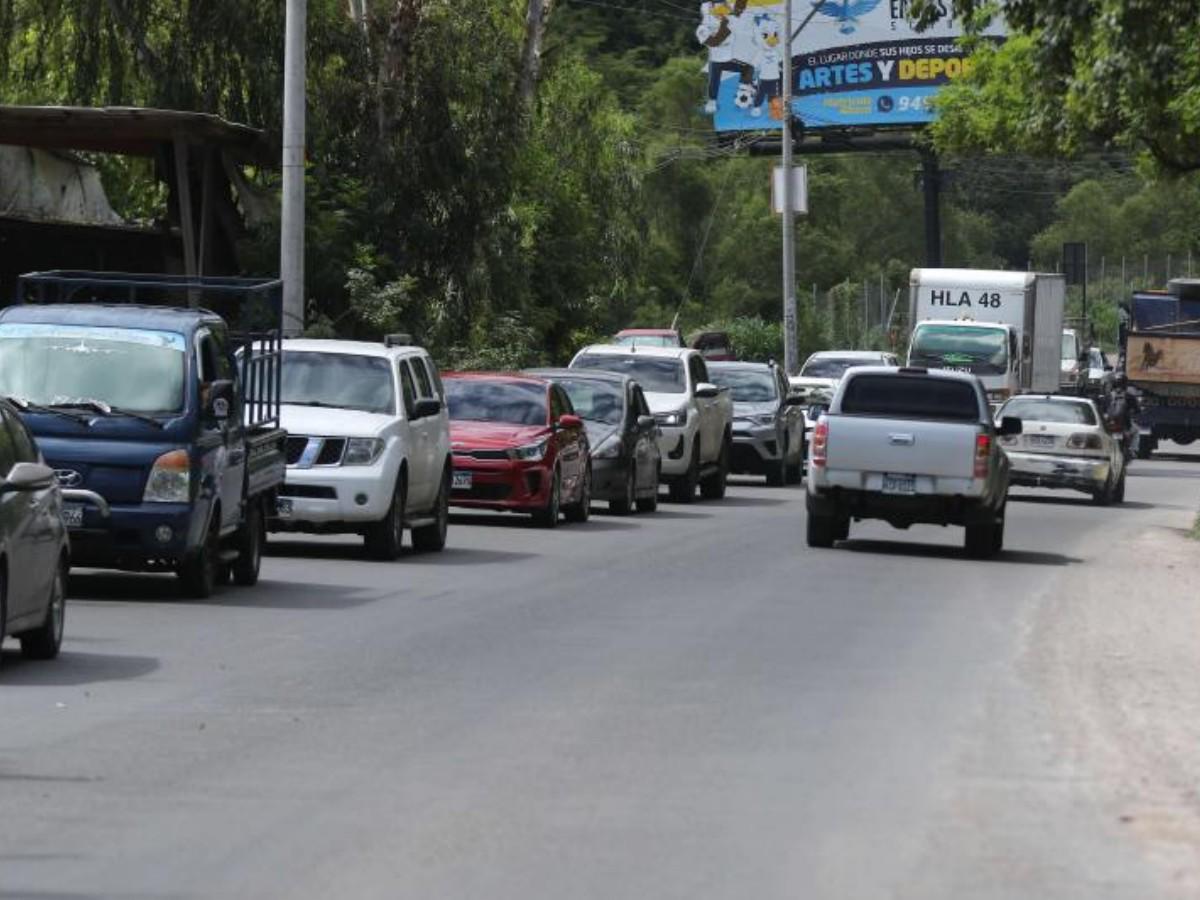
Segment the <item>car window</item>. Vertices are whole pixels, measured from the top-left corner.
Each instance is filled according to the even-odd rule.
[[[436,398],[445,400],[445,390],[437,367],[431,358],[426,358],[424,361],[431,379]]]
[[[17,451],[11,430],[6,427],[0,427],[0,478],[6,478],[17,460]],[[9,414],[5,411],[3,415],[7,418]]]
[[[555,422],[563,415],[570,414],[572,409],[564,392],[556,386],[552,386],[550,390],[550,400],[551,420]]]
[[[710,382],[707,367],[702,357],[697,355],[690,358],[689,366],[691,370],[694,385],[699,383]]]
[[[416,383],[420,397],[425,398],[436,398],[435,394],[423,360],[418,357],[412,357],[409,361],[414,375],[416,379]]]
[[[556,386],[564,391],[574,413],[586,420],[611,425],[619,424],[623,414],[623,397],[619,383],[583,378],[562,377],[556,380]]]
[[[39,462],[39,455],[35,443],[20,418],[3,410],[4,421],[11,434],[14,451],[14,458],[16,462]]]
[[[842,398],[841,413],[852,414],[968,422],[979,422],[980,410],[976,389],[969,383],[945,378],[929,377],[861,374],[850,381]]]
[[[543,385],[525,382],[493,381],[480,378],[452,378],[445,382],[449,416],[452,421],[475,421],[498,422],[521,425],[547,425],[547,391]]]
[[[399,360],[398,365],[401,381],[402,392],[404,405],[407,417],[411,418],[415,411],[416,399],[413,378],[407,362],[403,360]]]
[[[648,357],[631,354],[588,353],[580,356],[570,365],[574,369],[599,369],[628,375],[636,379],[644,390],[657,393],[685,393],[686,387],[683,362],[677,358]]]
[[[233,375],[232,367],[226,352],[227,348],[223,335],[218,336],[216,332],[202,332],[198,339],[197,351],[200,376],[200,381],[205,384],[220,380],[232,380]]]
[[[1001,410],[1000,415],[1020,418],[1024,421],[1094,426],[1098,422],[1091,403],[1072,400],[1060,400],[1044,398],[1018,398],[1008,402]]]
[[[768,403],[778,399],[779,383],[770,370],[760,369],[720,368],[714,367],[711,371],[712,381],[720,387],[729,388],[734,403]]]

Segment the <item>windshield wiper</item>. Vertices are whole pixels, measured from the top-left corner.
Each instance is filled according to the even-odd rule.
[[[23,398],[12,396],[5,398],[23,411],[41,413],[53,415],[90,427],[90,420],[86,417],[50,406],[34,403]]]
[[[123,416],[136,419],[161,429],[165,428],[165,424],[152,416],[114,406],[96,399],[82,399],[73,401],[51,404],[55,408],[82,408],[91,409],[107,417],[116,416]]]

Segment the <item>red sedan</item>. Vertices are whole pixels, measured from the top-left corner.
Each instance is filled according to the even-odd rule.
[[[544,527],[556,527],[561,511],[569,521],[586,521],[590,513],[591,481],[588,439],[582,420],[575,414],[568,395],[560,386],[533,377],[487,373],[446,373],[443,378],[449,415],[454,472],[450,502],[456,506],[530,513]]]

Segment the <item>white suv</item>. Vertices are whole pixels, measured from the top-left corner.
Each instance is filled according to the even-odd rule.
[[[571,363],[571,368],[607,370],[631,376],[641,385],[648,405],[659,425],[662,472],[662,480],[669,485],[671,499],[677,502],[692,502],[698,484],[705,499],[719,499],[724,496],[730,461],[733,404],[729,391],[711,383],[703,355],[694,349],[639,346],[595,345],[582,349]]]
[[[363,534],[370,555],[391,561],[400,555],[404,527],[411,528],[413,547],[419,551],[441,551],[446,539],[451,471],[449,426],[440,377],[428,353],[397,336],[382,343],[299,339],[283,341],[281,425],[287,430],[287,472],[271,525],[273,531]]]

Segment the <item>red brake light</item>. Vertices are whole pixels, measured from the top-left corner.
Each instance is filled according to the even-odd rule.
[[[974,478],[985,478],[988,476],[992,437],[987,434],[978,434],[976,440],[974,462]]]
[[[822,419],[818,421],[815,427],[810,456],[813,466],[822,467],[827,463],[828,423]]]

